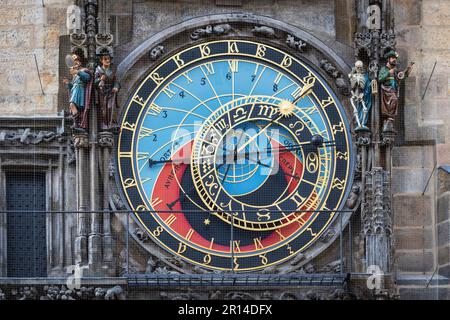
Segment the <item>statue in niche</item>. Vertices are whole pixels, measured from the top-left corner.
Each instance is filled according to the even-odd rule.
[[[120,85],[117,81],[116,74],[112,67],[112,56],[108,53],[99,55],[99,60],[100,64],[95,71],[95,79],[94,81],[96,89],[96,101],[99,108],[99,125],[101,130],[111,130],[117,128],[116,116],[117,108],[117,94],[120,88]]]
[[[368,131],[367,123],[369,114],[372,104],[372,97],[371,82],[367,73],[364,72],[364,67],[362,61],[359,60],[355,62],[355,66],[351,72],[348,76],[350,80],[351,90],[351,96],[350,101],[353,107],[355,120],[357,124],[355,131]]]
[[[62,82],[66,85],[70,92],[69,108],[73,121],[73,125],[70,127],[75,131],[86,131],[88,128],[88,117],[91,101],[91,96],[93,80],[92,71],[82,66],[82,57],[78,53],[74,53],[66,57],[66,63],[69,68],[69,72],[72,78],[71,80],[64,78]]]
[[[415,62],[411,62],[404,71],[398,71],[397,67],[398,53],[392,50],[385,54],[384,58],[386,59],[386,65],[381,68],[378,75],[378,80],[381,85],[381,113],[383,121],[383,132],[395,132],[394,127],[394,120],[397,115],[399,94],[399,87],[400,81],[408,77]]]

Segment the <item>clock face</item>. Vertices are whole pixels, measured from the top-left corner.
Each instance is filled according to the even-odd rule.
[[[154,68],[131,95],[123,114],[118,144],[117,159],[121,187],[129,206],[135,211],[135,217],[157,243],[171,253],[193,263],[210,269],[244,271],[261,269],[286,260],[307,249],[328,227],[342,207],[353,179],[353,153],[349,127],[342,106],[321,76],[311,66],[284,52],[266,44],[235,39],[209,42],[195,45],[173,55]]]

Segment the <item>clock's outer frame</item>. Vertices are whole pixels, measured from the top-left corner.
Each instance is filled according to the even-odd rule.
[[[228,38],[257,41],[280,49],[305,62],[325,79],[344,108],[347,119],[351,119],[352,112],[348,100],[348,81],[345,87],[337,86],[338,81],[321,68],[324,60],[332,64],[338,71],[340,80],[346,79],[345,75],[349,73],[351,67],[340,57],[346,55],[348,61],[352,61],[349,52],[340,52],[340,55],[335,52],[323,42],[311,34],[303,30],[274,19],[267,17],[243,14],[223,14],[192,19],[183,23],[164,30],[144,42],[127,56],[118,67],[118,76],[124,88],[123,92],[134,92],[146,76],[166,58],[192,45],[213,40],[224,40]],[[340,219],[338,214],[323,234],[323,240],[315,242],[306,250],[302,254],[300,265],[305,264],[329,247],[340,234],[340,229],[344,229],[351,216],[351,212],[345,212]],[[170,262],[173,257],[169,252],[162,251],[156,244],[150,241],[143,241],[134,232],[130,232],[131,236],[150,254],[158,257],[172,268],[184,273],[193,272],[193,265],[185,265],[181,268]],[[197,29],[206,27],[208,25],[216,26],[225,23],[231,25],[232,31],[226,34],[213,36],[192,40],[189,36]],[[293,35],[295,39],[305,41],[308,45],[302,53],[286,45],[286,35]],[[275,30],[276,37],[258,36],[253,33],[254,27],[263,25]],[[164,47],[164,52],[156,61],[149,60],[149,51],[158,46]],[[137,230],[141,227],[139,223],[133,219],[128,219],[122,215],[121,219],[124,224],[129,224],[129,230]],[[116,170],[116,178],[117,184],[113,191],[119,194],[122,199],[126,199],[121,188],[118,170]],[[129,95],[122,95],[118,105],[125,106]],[[357,154],[353,143],[353,155]],[[354,157],[350,167],[354,168]],[[345,205],[342,210],[350,211]],[[180,45],[180,39],[187,40]],[[352,184],[360,184],[355,179]],[[289,260],[277,266],[278,267],[289,262]],[[345,196],[349,195],[349,187]],[[123,117],[123,109],[120,113]],[[111,200],[112,205],[114,210],[114,204]]]

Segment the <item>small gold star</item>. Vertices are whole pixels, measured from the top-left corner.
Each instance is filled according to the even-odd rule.
[[[204,220],[204,224],[207,225],[211,224],[210,223],[210,222],[209,218],[208,218]]]
[[[294,111],[295,107],[295,105],[289,101],[285,100],[283,100],[279,105],[279,113],[285,117],[288,117],[292,115]]]

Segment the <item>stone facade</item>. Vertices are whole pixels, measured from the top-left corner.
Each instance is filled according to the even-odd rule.
[[[432,281],[450,276],[450,225],[448,177],[438,166],[450,164],[450,34],[450,5],[444,0],[394,0],[395,33],[401,66],[406,66],[408,61],[415,61],[414,71],[402,88],[400,114],[396,125],[399,133],[392,151],[391,167],[394,259],[392,272],[397,277],[401,297],[417,297],[426,298],[447,297],[450,286],[442,282],[437,285]],[[61,82],[66,69],[61,59],[68,51],[65,9],[75,1],[67,0],[38,0],[0,0],[0,69],[0,132],[23,130],[15,133],[20,141],[21,134],[37,120],[42,128],[26,137],[28,144],[0,142],[0,175],[20,159],[25,167],[33,164],[28,145],[37,145],[42,156],[38,165],[49,172],[47,179],[51,185],[48,209],[69,211],[77,208],[77,200],[69,196],[75,192],[76,178],[72,161],[73,152],[61,111],[67,108],[60,96],[65,89]],[[149,39],[164,33],[168,28],[198,17],[238,12],[265,16],[301,28],[327,45],[341,60],[344,66],[341,73],[347,72],[354,61],[353,50],[353,38],[358,25],[355,0],[285,0],[233,1],[235,5],[227,5],[228,1],[204,0],[154,1],[146,0],[109,1],[108,13],[114,38],[115,64],[125,66],[131,53]],[[148,267],[151,257],[160,257],[159,252],[149,252],[143,249],[148,241],[132,224],[130,239],[131,255],[123,251],[126,245],[125,228],[127,220],[117,215],[112,222],[114,237],[114,268],[117,276],[125,267],[144,272]],[[56,216],[50,218],[53,230],[63,230],[66,241],[54,231],[50,237],[49,275],[65,276],[76,261],[75,251],[76,219],[68,214],[67,219]],[[317,269],[322,269],[340,257],[337,231],[327,250],[311,262]],[[356,227],[344,242],[345,249],[353,246],[354,257],[364,258],[357,253],[361,245],[359,217],[351,219]],[[133,74],[122,74],[123,89],[119,102],[122,106],[127,98],[127,92],[146,69],[138,64],[142,68]],[[177,271],[181,262],[169,260],[164,265],[152,266],[162,272]],[[32,139],[41,139],[39,131],[53,131],[54,139],[34,144]],[[124,209],[123,205],[112,187],[111,209]],[[0,214],[0,246],[4,243],[5,217]],[[366,272],[363,262],[354,262],[354,272]],[[41,296],[52,295],[52,287],[39,290]],[[5,258],[0,255],[0,277],[5,267]],[[3,185],[0,178],[0,210],[6,201],[1,198]],[[431,278],[431,291],[420,291]],[[433,74],[423,101],[422,97],[433,69]],[[332,296],[333,292],[319,292],[325,298]],[[174,292],[166,292],[166,296],[158,298],[173,298]],[[308,299],[308,290],[299,297]],[[254,295],[262,299],[264,291]],[[114,174],[109,182],[114,185]],[[283,296],[281,291],[274,296]],[[187,292],[186,297],[195,293]]]
[[[0,75],[0,81],[2,85],[0,89],[0,107],[3,116],[14,115],[55,115],[58,109],[57,96],[60,85],[58,75],[59,55],[59,37],[67,32],[65,27],[66,21],[66,8],[72,1],[57,0],[47,1],[43,7],[41,1],[28,0],[14,1],[5,0],[0,2],[0,13],[3,18],[0,24],[0,67],[2,71]],[[39,77],[41,78],[43,94],[41,88]]]

